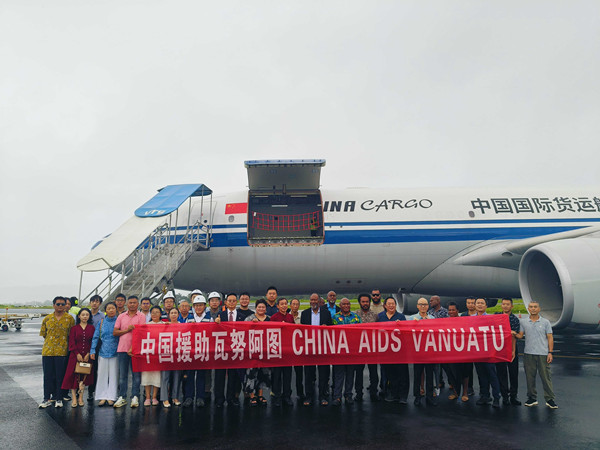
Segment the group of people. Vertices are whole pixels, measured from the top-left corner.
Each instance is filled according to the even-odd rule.
[[[438,296],[418,299],[416,315],[406,316],[398,311],[395,297],[387,297],[384,301],[378,288],[358,296],[359,309],[352,311],[349,298],[338,300],[335,291],[328,292],[325,300],[315,292],[310,297],[310,308],[300,312],[301,302],[295,297],[289,302],[271,285],[264,297],[255,301],[254,310],[250,309],[250,295],[229,293],[223,299],[220,293],[212,292],[206,296],[198,289],[177,304],[173,292],[167,293],[163,299],[163,308],[153,305],[150,299],[119,294],[100,311],[102,299],[98,294],[90,298],[90,307],[69,311],[66,298],[56,297],[53,301],[54,312],[44,318],[40,332],[44,340],[42,355],[44,379],[44,398],[39,408],[62,407],[64,401],[70,401],[73,408],[84,405],[84,389],[88,386],[88,400],[98,400],[98,406],[108,405],[117,408],[127,405],[129,378],[131,373],[130,407],[140,406],[140,386],[144,387],[144,406],[203,406],[211,400],[218,409],[225,405],[238,406],[243,398],[250,406],[267,405],[265,392],[269,387],[273,406],[292,405],[292,374],[294,374],[296,395],[301,405],[310,406],[316,398],[321,406],[348,404],[364,400],[364,369],[368,369],[370,401],[383,400],[407,405],[410,386],[409,364],[333,365],[231,369],[133,372],[131,360],[132,332],[137,325],[148,324],[248,321],[273,321],[318,326],[460,317],[458,304],[450,302],[445,309]],[[513,300],[505,297],[501,302],[502,313],[509,315],[512,337],[512,361],[495,363],[413,364],[413,387],[414,405],[420,406],[424,397],[426,405],[437,406],[444,385],[444,372],[450,389],[448,399],[468,402],[473,394],[473,366],[478,376],[480,396],[476,404],[500,407],[500,397],[505,405],[522,405],[517,396],[519,364],[516,340],[525,338],[524,365],[527,383],[527,406],[537,405],[536,377],[538,373],[542,381],[546,406],[556,409],[550,370],[553,352],[552,330],[549,321],[540,316],[540,304],[534,301],[528,304],[529,317],[520,319],[512,314]],[[466,311],[461,316],[486,316],[487,304],[486,298],[466,299]],[[91,373],[81,373],[80,364],[92,363]]]

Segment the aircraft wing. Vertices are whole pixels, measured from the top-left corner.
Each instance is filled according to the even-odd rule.
[[[553,241],[578,238],[600,232],[600,226],[590,226],[573,230],[517,240],[511,240],[489,243],[485,243],[475,248],[468,249],[462,254],[454,260],[454,264],[473,266],[483,266],[504,268],[518,270],[521,258],[528,249],[534,246],[544,243]]]

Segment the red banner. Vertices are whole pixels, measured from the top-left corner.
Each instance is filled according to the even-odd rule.
[[[508,316],[504,314],[429,320],[328,326],[296,325],[278,322],[236,322],[147,325],[136,326],[133,332],[133,371],[212,369],[217,368],[243,368],[285,366],[359,364],[490,362],[510,361],[512,356],[512,337]]]

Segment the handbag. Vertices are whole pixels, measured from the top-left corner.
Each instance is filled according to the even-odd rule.
[[[75,367],[75,373],[80,374],[82,374],[86,375],[91,374],[92,367],[92,363],[81,362],[77,362],[76,366]]]

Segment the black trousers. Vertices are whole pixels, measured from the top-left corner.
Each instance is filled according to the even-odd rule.
[[[215,380],[214,384],[215,388],[215,402],[222,404],[226,398],[229,401],[234,399],[235,393],[239,393],[241,389],[241,382],[238,373],[238,369],[215,369]],[[225,397],[225,382],[227,376],[227,392]]]
[[[453,363],[451,364],[442,364],[442,368],[445,370],[448,377],[449,382],[453,387],[456,393],[460,395],[464,380],[469,377],[469,374],[472,369],[473,363]],[[462,394],[467,396],[467,391]]]
[[[319,399],[321,400],[326,399],[330,374],[330,366],[326,365],[322,365],[318,366],[304,366],[305,390],[306,398],[311,401],[313,400],[317,368],[319,373],[318,388]]]
[[[89,398],[94,396],[97,382],[98,374],[98,354],[94,363],[92,366],[92,369],[94,377],[94,381],[93,382],[88,388],[88,394]]]
[[[511,362],[504,362],[496,363],[497,374],[500,385],[501,394],[503,398],[512,397],[516,397],[518,393],[518,384],[519,362],[518,353],[515,353],[515,359]]]
[[[341,399],[343,393],[346,398],[351,397],[352,398],[355,372],[356,365],[333,365],[333,372],[334,383],[333,398],[336,399]]]
[[[383,364],[382,367],[389,385],[389,393],[393,399],[399,399],[406,400],[408,395],[410,384],[409,373],[407,364]]]
[[[194,392],[197,399],[204,399],[206,395],[205,389],[206,385],[206,370],[189,370],[184,372],[183,387],[184,399],[194,399]]]
[[[50,400],[51,398],[56,401],[62,401],[63,399],[64,392],[61,387],[66,369],[67,356],[43,356],[42,359],[43,372],[44,388],[44,401]]]
[[[422,397],[420,393],[421,377],[425,370],[425,393],[427,398],[433,398],[433,364],[413,364],[413,395],[418,398]]]
[[[377,395],[378,385],[379,383],[378,366],[377,364],[368,364],[369,378],[369,389],[370,395]],[[355,389],[357,397],[362,398],[363,394],[364,380],[364,369],[365,365],[364,364],[360,365],[356,365],[355,380]]]
[[[275,398],[281,398],[283,394],[283,399],[290,399],[292,390],[291,388],[292,366],[288,366],[286,367],[274,367],[271,369],[271,373],[272,391]]]
[[[496,367],[494,363],[475,363],[475,368],[477,372],[480,386],[480,396],[483,398],[490,398],[490,385],[492,389],[492,396],[496,399],[500,398],[500,386],[496,370]]]
[[[469,378],[468,387],[470,391],[474,391],[473,384],[474,377],[474,373],[473,369],[474,367],[474,363],[464,363],[466,364],[470,367],[465,368]]]
[[[302,366],[294,366],[295,377],[296,391],[297,397],[301,399],[304,398],[304,367]]]
[[[382,394],[386,394],[388,390],[388,382],[385,369],[385,365],[379,364],[380,372],[380,390]]]

